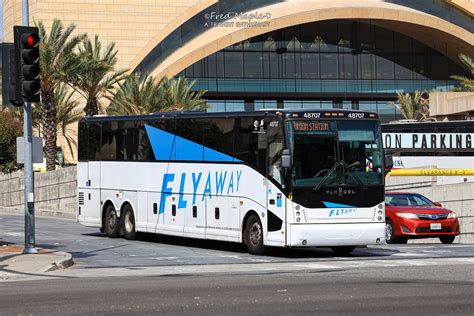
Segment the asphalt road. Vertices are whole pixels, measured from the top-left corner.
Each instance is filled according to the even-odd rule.
[[[248,254],[246,247],[237,243],[220,242],[146,234],[140,235],[138,240],[130,241],[121,238],[111,239],[102,234],[95,228],[87,228],[71,220],[42,217],[36,217],[36,246],[43,248],[55,249],[72,253],[76,263],[75,268],[146,267],[177,265],[205,265],[253,263],[304,262],[329,262],[337,259],[330,249],[324,248],[293,249],[275,248],[270,248],[266,256],[255,256]],[[389,245],[364,248],[358,248],[344,260],[385,260],[470,257],[474,257],[474,245],[412,244],[406,245]],[[0,240],[18,243],[24,243],[23,235],[24,225],[22,216],[0,214]]]
[[[474,308],[474,281],[465,281],[466,273],[472,272],[472,266],[438,266],[428,268],[416,266],[404,267],[367,268],[307,273],[248,275],[218,275],[123,277],[67,279],[8,283],[8,286],[0,286],[0,314],[61,314],[149,314],[153,313],[168,314],[204,314],[208,315],[261,314],[303,314],[398,315],[410,314],[423,315],[471,315]]]

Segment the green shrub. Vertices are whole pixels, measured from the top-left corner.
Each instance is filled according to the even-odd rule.
[[[18,165],[16,161],[16,137],[22,136],[22,124],[14,114],[8,110],[4,109],[0,111],[0,171],[8,173],[18,169]]]

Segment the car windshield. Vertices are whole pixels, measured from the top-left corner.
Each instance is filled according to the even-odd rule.
[[[364,188],[371,185],[379,185],[383,183],[381,149],[379,125],[374,121],[339,121],[289,121],[289,139],[292,147],[293,159],[292,179],[294,186],[311,186],[316,189],[334,186],[354,186]]]
[[[417,194],[387,194],[386,193],[385,200],[386,205],[391,206],[415,206],[419,207],[426,206],[435,206],[433,202],[432,202],[425,197],[421,195]]]

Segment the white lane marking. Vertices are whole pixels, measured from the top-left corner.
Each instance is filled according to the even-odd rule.
[[[308,268],[311,269],[336,269],[340,268],[340,266],[334,265],[329,265],[314,263],[315,264],[308,263],[310,264],[295,264],[294,267]]]
[[[406,257],[417,256],[429,256],[432,254],[422,253],[397,253],[392,255],[395,256]]]

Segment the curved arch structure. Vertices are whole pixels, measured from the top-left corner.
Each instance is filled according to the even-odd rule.
[[[441,18],[443,10],[456,10],[441,2],[426,6],[422,8],[412,1],[399,0],[387,1],[375,0],[355,1],[351,3],[339,0],[309,0],[277,1],[254,1],[248,12],[255,12],[265,14],[265,19],[250,19],[245,22],[266,22],[262,27],[239,23],[243,21],[239,17],[228,19],[222,18],[223,26],[210,27],[199,33],[197,29],[186,41],[171,41],[177,34],[168,29],[166,34],[157,35],[131,65],[131,69],[149,73],[159,78],[163,76],[172,77],[187,67],[204,58],[235,43],[272,31],[292,26],[311,22],[338,19],[350,19],[371,20],[371,22],[399,32],[414,38],[447,56],[452,60],[456,60],[459,53],[467,53],[474,52],[474,25],[471,18],[460,11],[445,13],[446,18]],[[202,22],[202,15],[208,15],[215,10],[225,10],[225,2],[212,4],[213,1],[205,0],[199,3],[180,20],[184,22],[191,12],[196,12],[194,23]],[[174,47],[160,47],[167,40],[168,44],[174,42]],[[179,22],[173,25],[179,28]],[[160,54],[155,54],[158,47]],[[262,2],[269,4],[261,6]]]

